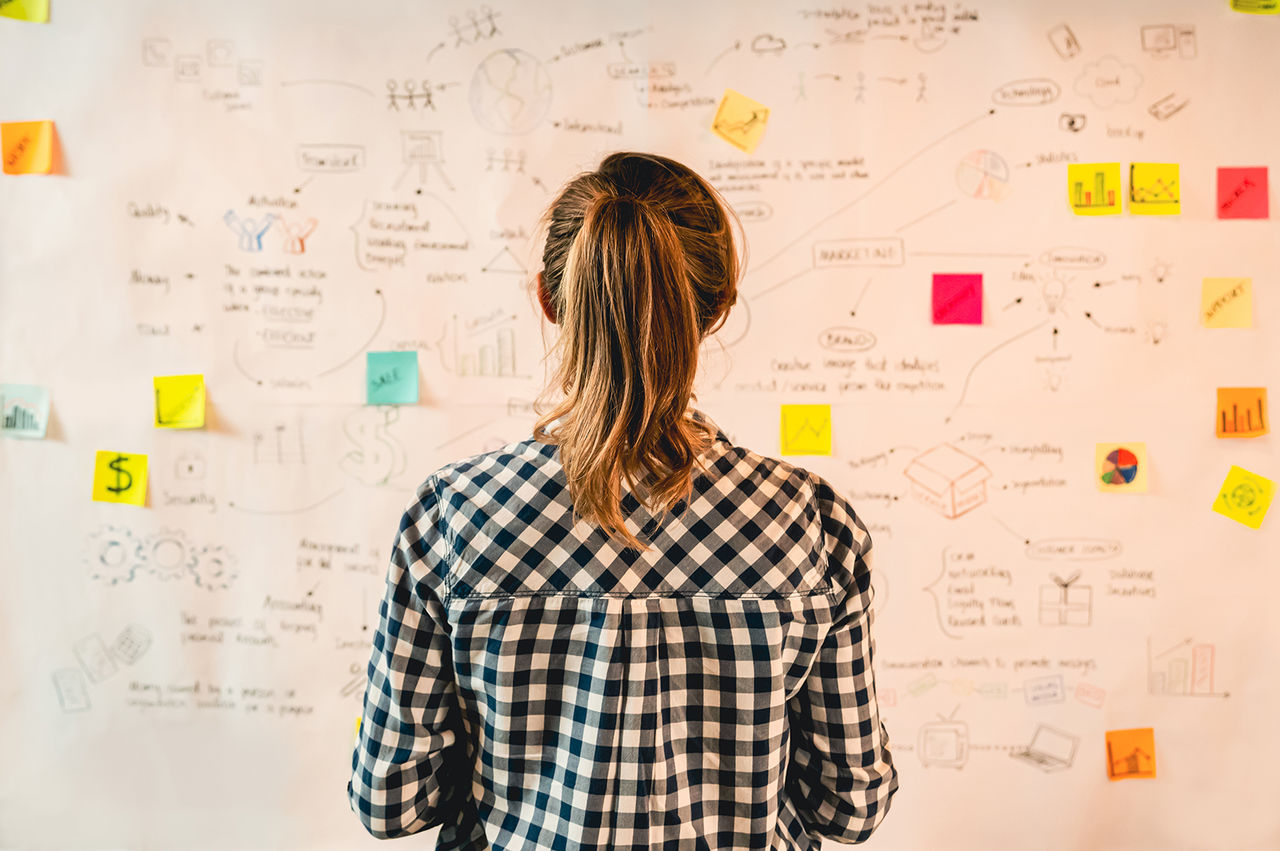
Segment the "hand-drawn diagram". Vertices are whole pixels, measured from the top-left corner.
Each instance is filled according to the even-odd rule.
[[[1070,60],[1080,54],[1081,47],[1074,33],[1066,23],[1059,23],[1048,31],[1047,36],[1054,49],[1063,60]]]
[[[292,423],[275,422],[270,429],[257,430],[253,432],[253,444],[252,459],[255,464],[307,464],[307,453],[300,420]]]
[[[958,164],[956,170],[956,182],[961,192],[970,197],[980,200],[1002,200],[1010,194],[1010,172],[1006,161],[993,151],[985,150],[976,150],[965,156]]]
[[[52,671],[52,678],[55,691],[61,710],[66,713],[82,712],[91,708],[87,684],[83,672],[78,668],[63,668]]]
[[[1043,626],[1089,626],[1092,622],[1092,586],[1074,584],[1080,579],[1080,572],[1076,571],[1065,579],[1055,574],[1050,575],[1054,584],[1040,585],[1039,623]]]
[[[1150,636],[1146,642],[1147,654],[1147,692],[1153,695],[1187,697],[1229,697],[1229,692],[1215,691],[1216,648],[1214,644],[1199,642],[1190,637],[1170,644],[1155,644]]]
[[[476,43],[483,40],[491,40],[502,33],[497,24],[496,19],[501,13],[494,12],[488,5],[481,5],[478,10],[468,9],[466,15],[467,20],[463,23],[456,15],[450,15],[448,20],[455,48]]]
[[[443,368],[459,377],[497,377],[506,378],[519,377],[517,358],[515,330],[510,323],[519,317],[503,311],[486,320],[469,320],[464,324],[456,313],[442,330],[441,343],[438,350]],[[446,350],[452,355],[450,359],[445,358]]]
[[[339,467],[346,473],[364,484],[372,486],[384,485],[406,468],[407,456],[403,444],[391,433],[391,427],[400,417],[400,407],[388,405],[372,407],[361,407],[348,414],[344,421],[343,432],[352,447],[340,458]]]
[[[944,443],[930,449],[914,458],[903,472],[911,482],[911,494],[918,501],[932,508],[943,516],[953,519],[980,507],[987,500],[986,481],[992,474],[989,468],[980,460],[958,449],[954,445]]]
[[[263,248],[262,237],[270,229],[276,218],[273,213],[267,213],[259,218],[241,218],[232,210],[227,210],[223,218],[225,223],[237,237],[237,247],[244,252],[261,252]]]
[[[481,62],[471,80],[469,100],[474,117],[481,126],[491,131],[504,134],[527,134],[541,123],[550,105],[552,88],[550,76],[541,62],[526,51],[516,48],[508,48],[493,52]]]
[[[206,465],[204,455],[196,450],[189,450],[179,455],[175,460],[174,471],[175,478],[181,480],[200,480],[204,478],[206,473]]]
[[[209,590],[225,590],[236,579],[235,558],[221,546],[195,546],[182,530],[165,529],[140,539],[128,528],[108,525],[88,535],[85,560],[90,570],[90,577],[111,586],[133,582],[140,573],[146,573],[162,581],[191,579],[196,586]]]
[[[307,218],[290,222],[282,217],[278,219],[284,232],[284,240],[283,251],[288,254],[301,255],[306,252],[306,241],[315,230],[318,224],[316,218]]]
[[[1025,748],[1011,752],[1010,757],[1022,760],[1047,773],[1064,770],[1072,767],[1079,742],[1079,737],[1049,725],[1039,724],[1034,733],[1031,740]]]
[[[443,157],[441,133],[437,131],[415,130],[402,131],[402,159],[406,167],[393,186],[397,189],[416,166],[418,173],[418,184],[426,186],[431,168],[435,170],[441,180],[449,190],[453,191],[454,187],[443,168]]]
[[[967,722],[954,720],[958,705],[949,716],[938,715],[938,720],[928,722],[920,727],[917,738],[916,753],[923,766],[961,769],[967,764],[970,751],[969,730]]]
[[[398,82],[394,79],[387,79],[386,84],[388,95],[387,110],[399,111],[402,103],[410,110],[415,110],[419,108],[417,101],[421,101],[421,108],[436,111],[433,95],[433,85],[431,81],[423,79],[420,83],[411,79]]]
[[[1142,49],[1154,58],[1163,59],[1176,55],[1182,59],[1195,59],[1197,55],[1196,32],[1195,27],[1191,25],[1162,24],[1141,26],[1140,35]]]
[[[1143,76],[1137,67],[1123,63],[1114,56],[1108,55],[1094,62],[1087,64],[1075,79],[1074,88],[1077,94],[1087,98],[1096,106],[1103,109],[1108,109],[1116,105],[1133,101],[1143,81]]]

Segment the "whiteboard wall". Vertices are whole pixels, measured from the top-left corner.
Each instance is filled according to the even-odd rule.
[[[1217,387],[1279,387],[1276,223],[1217,218],[1216,169],[1278,165],[1280,20],[1233,12],[1225,2],[805,4],[749,3],[174,3],[56,1],[48,25],[0,20],[4,120],[55,120],[63,174],[0,179],[0,381],[44,385],[52,401],[45,440],[0,440],[2,553],[0,845],[7,848],[350,848],[370,843],[344,799],[353,729],[394,526],[418,483],[442,464],[528,437],[552,335],[527,287],[538,266],[535,221],[561,183],[617,148],[660,152],[688,163],[715,183],[741,218],[749,254],[738,306],[703,352],[697,401],[740,445],[778,456],[781,404],[831,404],[832,454],[783,456],[832,480],[859,510],[875,541],[877,683],[902,787],[871,848],[1275,848],[1280,842],[1277,809],[1276,553],[1278,517],[1254,531],[1210,510],[1231,465],[1280,479],[1274,437],[1215,437]],[[1068,203],[1067,165],[1112,162],[1142,162],[1180,164],[1180,215],[1075,216]],[[145,507],[90,501],[96,451],[147,453],[150,483]],[[203,373],[209,412],[204,429],[154,428],[152,377]],[[365,352],[417,352],[419,404],[365,406]],[[760,145],[748,155],[712,133],[713,115],[728,87],[771,109]],[[1252,327],[1205,328],[1199,314],[1207,277],[1252,279]],[[1097,444],[1144,442],[1146,493],[1103,493],[1094,481]],[[1108,780],[1105,731],[1153,727],[1157,778]],[[982,324],[933,324],[932,275],[982,275]]]

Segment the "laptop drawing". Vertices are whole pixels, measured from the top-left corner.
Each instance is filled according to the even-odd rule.
[[[1038,725],[1031,742],[1025,749],[1011,752],[1011,756],[1028,762],[1047,773],[1071,767],[1078,742],[1078,738],[1055,728],[1044,725]]]

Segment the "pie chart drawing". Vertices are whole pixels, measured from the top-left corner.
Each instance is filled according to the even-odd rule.
[[[1107,455],[1102,468],[1101,481],[1109,485],[1125,485],[1133,482],[1138,473],[1138,457],[1129,450],[1121,448],[1112,451]]]
[[[993,151],[980,149],[970,152],[956,166],[956,183],[961,192],[976,199],[999,201],[1008,195],[1011,188],[1009,183],[1010,173],[1008,166],[1004,159]]]

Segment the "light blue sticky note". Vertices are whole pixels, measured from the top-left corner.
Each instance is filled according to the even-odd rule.
[[[16,384],[0,384],[0,434],[10,437],[41,439],[45,437],[49,415],[49,394],[46,388],[34,385]]]
[[[416,404],[419,398],[418,387],[418,364],[416,351],[367,352],[366,373],[367,404],[373,405],[396,404]]]

